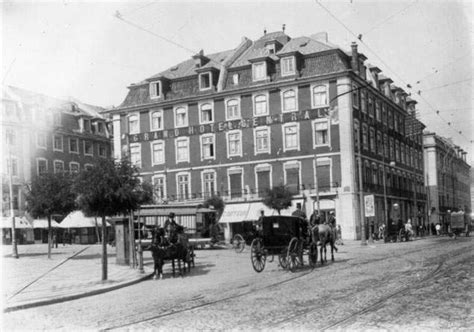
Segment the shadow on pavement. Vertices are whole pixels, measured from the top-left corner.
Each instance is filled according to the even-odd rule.
[[[99,253],[97,254],[79,255],[72,258],[70,259],[73,260],[81,260],[96,259],[101,258],[101,254]],[[116,253],[107,253],[107,257],[110,258],[116,257]]]

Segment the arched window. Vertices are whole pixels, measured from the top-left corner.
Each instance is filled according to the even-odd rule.
[[[291,111],[295,111],[297,110],[296,99],[296,94],[294,90],[292,89],[288,90],[283,92],[283,111],[287,112]]]
[[[259,115],[266,115],[267,113],[267,99],[266,95],[261,94],[254,97],[254,115],[258,116]]]
[[[226,110],[227,120],[235,119],[240,118],[239,101],[236,99],[231,99],[227,101],[226,106]]]
[[[327,93],[327,87],[324,85],[314,86],[312,93],[313,97],[313,106],[315,107],[320,106],[324,106],[328,104]]]

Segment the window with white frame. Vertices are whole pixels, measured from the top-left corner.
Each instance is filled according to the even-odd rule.
[[[43,158],[38,158],[37,161],[37,174],[40,175],[46,173],[47,173],[48,169],[47,160]]]
[[[180,137],[182,138],[178,138],[175,140],[176,152],[176,161],[177,163],[182,162],[189,162],[189,137]]]
[[[357,151],[359,149],[360,131],[360,126],[358,121],[356,120],[354,120],[354,146]]]
[[[163,128],[163,111],[161,110],[155,110],[150,112],[150,129],[153,131],[158,130],[162,130]]]
[[[253,81],[256,81],[265,80],[267,76],[266,63],[264,62],[257,62],[259,63],[254,63],[252,66]]]
[[[64,172],[64,162],[61,160],[55,160],[53,166],[54,164],[54,173],[60,173]]]
[[[329,124],[327,119],[319,119],[314,121],[313,122],[313,146],[329,145]]]
[[[395,113],[394,116],[394,130],[397,132],[399,132],[399,117],[398,113]]]
[[[300,163],[298,162],[289,162],[285,164],[284,163],[284,168],[285,184],[289,190],[292,194],[299,194],[300,184]]]
[[[365,113],[367,112],[367,93],[365,89],[362,89],[360,93],[360,107],[362,112]]]
[[[79,152],[79,146],[78,139],[76,138],[69,138],[69,152],[72,153],[78,154]]]
[[[203,198],[206,198],[211,197],[215,194],[216,190],[216,175],[215,171],[211,171],[207,170],[208,171],[204,171],[201,173],[202,179],[202,186]]]
[[[283,112],[290,112],[297,111],[297,94],[296,89],[291,89],[283,90],[281,94],[282,102],[282,108]]]
[[[258,127],[254,129],[255,145],[255,154],[264,153],[270,153],[270,127]]]
[[[329,158],[317,158],[316,163],[316,173],[318,184],[318,190],[321,191],[329,191],[331,187],[331,159]]]
[[[389,140],[389,151],[390,149],[389,154],[390,154],[389,156],[390,160],[394,161],[394,142],[393,138],[390,137]]]
[[[229,120],[240,119],[241,115],[240,114],[240,99],[236,98],[231,98],[233,99],[226,100],[226,120]]]
[[[373,154],[374,153],[376,152],[375,137],[375,132],[374,128],[370,127],[369,132],[369,136],[370,150]]]
[[[215,136],[216,135],[212,134],[201,135],[201,157],[203,160],[210,159],[215,159]]]
[[[101,157],[106,157],[106,148],[103,144],[99,144],[98,147],[98,155]]]
[[[235,167],[237,168],[234,168],[228,169],[228,178],[229,190],[231,199],[235,198],[239,198],[243,196],[243,172],[242,168]]]
[[[259,95],[254,95],[253,99],[254,109],[254,116],[257,116],[268,115],[268,106],[267,95],[265,94],[257,94]]]
[[[84,167],[85,170],[89,170],[88,171],[93,169],[94,165],[92,164],[85,164]]]
[[[384,154],[384,156],[385,158],[389,158],[389,150],[388,135],[386,134],[384,134],[383,137]]]
[[[282,76],[292,75],[295,74],[295,57],[293,56],[288,56],[290,57],[285,57],[281,59]]]
[[[165,162],[165,142],[163,141],[155,141],[151,143],[152,157],[152,165],[157,165],[164,164]]]
[[[398,163],[400,160],[400,146],[398,140],[396,140],[395,143],[395,159]]]
[[[272,187],[271,172],[271,165],[269,164],[260,164],[262,165],[257,165],[255,168],[255,173],[256,185],[257,193],[259,197],[263,197],[266,193],[266,191]]]
[[[212,73],[208,72],[209,73],[203,73],[199,74],[199,84],[200,90],[207,90],[211,88],[212,82]]]
[[[70,173],[78,173],[80,169],[80,167],[79,163],[75,162],[70,162],[69,165],[69,169]]]
[[[179,200],[185,200],[190,198],[191,188],[190,173],[178,173],[176,176],[178,201]]]
[[[16,157],[6,158],[6,174],[14,176],[18,176],[18,161]]]
[[[141,145],[139,144],[131,144],[130,147],[130,161],[132,165],[134,165],[139,168],[141,167]]]
[[[61,135],[54,135],[53,142],[53,147],[54,151],[63,151],[63,136]]]
[[[382,118],[381,109],[380,101],[377,100],[375,105],[376,109],[376,119],[378,122],[382,122]]]
[[[150,82],[149,87],[150,98],[153,99],[160,98],[162,94],[161,83],[160,81],[156,81],[154,82]]]
[[[383,155],[383,150],[382,137],[382,133],[379,131],[377,131],[377,143],[376,141],[377,147],[377,152],[379,155]]]
[[[184,127],[188,126],[188,115],[187,108],[183,106],[181,106],[174,109],[175,121],[175,127]]]
[[[166,177],[163,175],[157,175],[152,177],[153,194],[153,198],[156,203],[158,203],[163,202],[166,198]]]
[[[213,121],[213,105],[210,103],[204,103],[199,105],[199,111],[200,119],[200,123],[212,123]]]
[[[318,107],[327,106],[328,104],[328,99],[327,86],[325,85],[318,85],[312,87],[312,97],[313,107]]]
[[[355,85],[353,85],[352,88],[352,99],[353,107],[358,109],[359,107],[359,90],[357,86]]]
[[[84,154],[89,156],[93,156],[93,143],[91,141],[85,140],[84,143]]]
[[[242,134],[240,130],[235,130],[237,131],[231,131],[227,132],[227,145],[228,157],[237,156],[242,156]]]
[[[299,150],[300,146],[299,139],[299,124],[297,123],[287,123],[282,126],[283,134],[283,141],[284,151],[293,150]]]
[[[232,75],[232,81],[233,85],[238,85],[239,83],[239,74],[236,73]]]
[[[139,133],[139,115],[137,114],[133,114],[128,117],[129,133],[131,134],[135,134]]]
[[[363,149],[368,150],[369,146],[368,135],[368,126],[366,124],[362,124],[362,141]]]
[[[38,132],[36,135],[37,141],[36,139],[37,147],[40,148],[46,149],[47,147],[47,145],[46,134],[42,132]]]
[[[403,143],[401,143],[400,152],[400,159],[402,164],[405,164],[405,144]]]

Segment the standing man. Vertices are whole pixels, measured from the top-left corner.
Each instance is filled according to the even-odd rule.
[[[177,241],[177,235],[176,230],[178,225],[175,220],[175,214],[172,212],[170,212],[168,218],[165,222],[164,227],[165,233],[171,243],[176,243]]]

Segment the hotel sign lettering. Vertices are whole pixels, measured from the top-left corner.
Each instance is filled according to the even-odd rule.
[[[318,109],[313,109],[287,113],[242,119],[190,126],[186,127],[162,130],[129,135],[130,141],[131,143],[148,141],[187,136],[221,132],[231,130],[249,128],[279,124],[289,122],[301,121],[327,117],[330,115],[329,108],[320,108]]]

